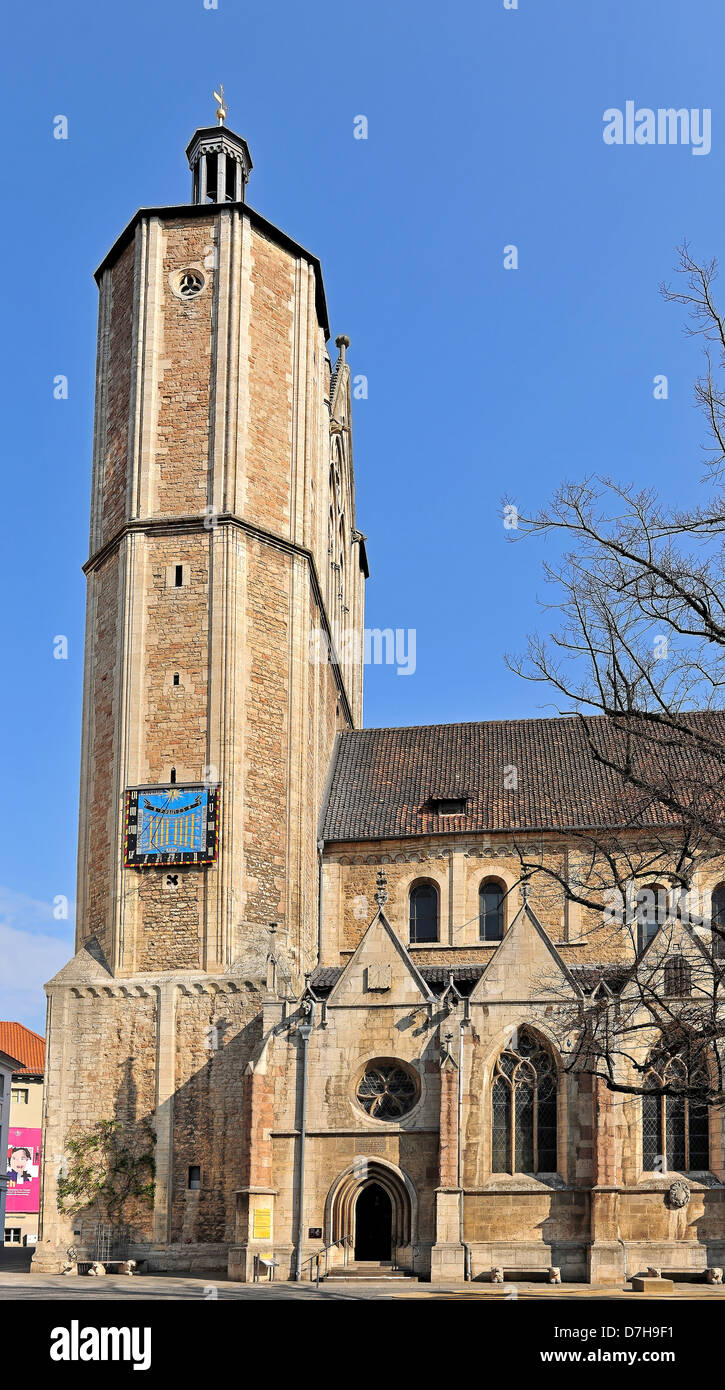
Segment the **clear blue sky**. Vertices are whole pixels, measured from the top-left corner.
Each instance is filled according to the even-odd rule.
[[[369,536],[368,624],[417,629],[417,670],[411,678],[384,667],[368,671],[365,723],[390,725],[533,715],[546,709],[544,692],[508,674],[503,659],[540,621],[542,547],[508,544],[499,513],[502,494],[512,492],[527,509],[543,502],[559,482],[596,469],[659,486],[669,498],[690,494],[700,473],[700,421],[690,401],[698,347],[683,335],[679,309],[662,304],[656,286],[673,269],[675,244],[685,235],[704,257],[724,251],[723,0],[608,0],[523,0],[511,11],[499,0],[368,0],[365,5],[233,0],[124,0],[123,6],[76,0],[69,7],[39,1],[7,10],[4,21],[2,274],[5,500],[1,549],[5,680],[0,688],[4,815],[0,845],[0,1015],[43,1027],[41,984],[70,953],[72,922],[52,918],[56,894],[74,900],[84,591],[81,568],[87,548],[96,304],[92,271],[138,206],[186,201],[189,181],[183,150],[195,127],[213,121],[212,87],[225,82],[232,126],[247,137],[255,160],[249,202],[321,257],[334,332],[351,336],[351,364],[370,381],[355,418],[358,524]],[[631,100],[639,106],[712,109],[712,151],[697,158],[688,147],[607,146],[602,139],[603,112]],[[503,247],[519,246],[519,270],[503,270]],[[669,400],[653,400],[653,377],[668,375]],[[52,399],[55,375],[69,377],[69,400]],[[56,634],[69,637],[69,660],[52,659]],[[68,141],[52,138],[56,115],[69,118]],[[353,120],[368,116],[368,141],[353,139]]]

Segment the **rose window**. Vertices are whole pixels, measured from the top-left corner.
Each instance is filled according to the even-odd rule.
[[[397,1062],[374,1062],[368,1064],[357,1089],[357,1101],[369,1116],[379,1120],[397,1120],[412,1109],[417,1099],[418,1087],[413,1074]]]

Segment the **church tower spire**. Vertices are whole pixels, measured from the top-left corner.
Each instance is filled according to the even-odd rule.
[[[191,199],[194,204],[236,202],[245,202],[246,187],[253,164],[246,140],[225,126],[227,111],[223,85],[213,94],[217,102],[217,126],[198,128],[187,147],[186,152],[192,175]]]

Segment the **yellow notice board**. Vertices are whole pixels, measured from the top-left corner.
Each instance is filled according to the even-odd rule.
[[[271,1208],[255,1208],[253,1214],[253,1239],[271,1239]]]

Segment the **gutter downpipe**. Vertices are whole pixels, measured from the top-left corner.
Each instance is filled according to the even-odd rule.
[[[299,1162],[298,1169],[298,1224],[294,1280],[299,1283],[302,1278],[302,1260],[304,1233],[304,1193],[307,1101],[308,1045],[313,1026],[312,1022],[314,1005],[310,1004],[309,1013],[304,1022],[300,1024],[298,1029],[302,1042],[302,1077]]]
[[[458,1089],[457,1182],[459,1193],[459,1241],[464,1250],[464,1279],[470,1282],[472,1275],[472,1259],[470,1246],[463,1240],[464,1226],[464,1212],[463,1208],[464,1198],[462,1183],[462,1133],[463,1111],[463,1070],[464,1064],[463,1043],[464,1029],[470,1022],[469,1011],[470,1007],[467,998],[464,1002],[464,1012],[459,1021],[459,1066]]]
[[[325,842],[323,838],[320,838],[317,843],[318,855],[318,914],[317,937],[317,965],[320,966],[322,962],[322,930],[323,916],[322,909],[323,887],[323,854]]]

